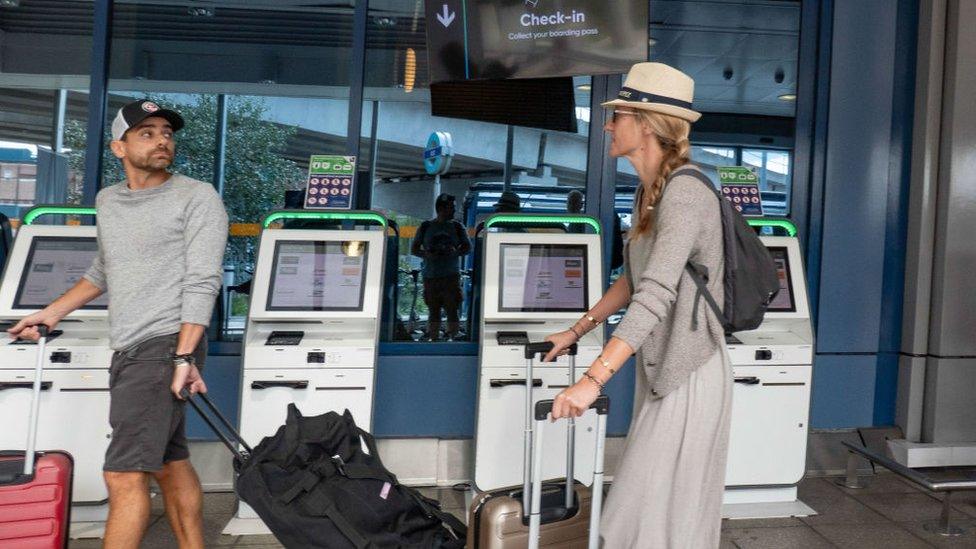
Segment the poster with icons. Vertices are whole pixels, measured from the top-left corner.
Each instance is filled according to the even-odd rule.
[[[758,177],[752,168],[737,166],[731,167],[717,167],[722,193],[743,216],[754,217],[760,217],[764,215]]]
[[[323,155],[311,155],[304,204],[304,209],[351,209],[355,194],[356,156]]]

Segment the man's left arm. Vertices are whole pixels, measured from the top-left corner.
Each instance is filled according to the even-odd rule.
[[[182,290],[181,328],[179,333],[176,355],[191,355],[200,343],[210,322],[214,304],[220,290],[222,275],[222,266],[228,230],[228,218],[221,199],[214,189],[209,186],[200,190],[189,205],[184,226],[185,266]],[[173,392],[178,396],[183,387],[189,386],[190,393],[205,392],[206,388],[195,364],[178,361],[174,365]]]

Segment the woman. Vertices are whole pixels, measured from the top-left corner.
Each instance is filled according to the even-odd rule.
[[[612,135],[611,156],[628,158],[640,179],[625,257],[625,274],[613,284],[601,300],[568,330],[549,336],[554,345],[549,361],[624,305],[628,311],[602,352],[578,381],[555,398],[553,417],[580,416],[630,356],[637,353],[635,409],[625,448],[604,513],[601,532],[606,548],[703,548],[719,546],[733,380],[721,324],[701,298],[684,266],[690,261],[708,268],[708,289],[720,304],[723,300],[723,245],[718,196],[694,177],[679,172],[690,169],[689,125],[701,116],[691,109],[694,81],[679,71],[659,63],[641,63],[632,67],[618,98],[603,105],[614,110],[604,130]]]

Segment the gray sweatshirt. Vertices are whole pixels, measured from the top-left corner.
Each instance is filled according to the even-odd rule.
[[[130,190],[125,182],[102,189],[96,199],[97,215],[98,253],[85,278],[98,287],[108,291],[109,301],[110,346],[117,351],[152,337],[179,332],[182,323],[209,325],[213,306],[221,284],[223,256],[227,238],[228,218],[220,198],[213,186],[181,175],[174,175],[160,186],[142,190]]]

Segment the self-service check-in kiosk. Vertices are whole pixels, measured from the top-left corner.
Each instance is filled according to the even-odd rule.
[[[107,293],[64,318],[51,333],[43,375],[37,447],[67,450],[74,458],[71,537],[100,537],[107,514],[107,489],[102,478],[102,466],[111,435],[109,420],[109,370],[112,354],[108,338]],[[12,323],[42,309],[76,284],[90,267],[98,249],[95,226],[54,226],[32,224],[38,216],[55,214],[94,215],[93,208],[37,207],[27,213],[18,232],[0,284],[0,321]],[[0,448],[22,448],[27,435],[27,421],[37,349],[34,341],[0,339],[0,415],[4,424],[0,431]]]
[[[726,339],[735,379],[723,515],[728,518],[756,518],[813,515],[814,511],[797,499],[797,484],[805,473],[814,343],[804,274],[799,244],[795,237],[763,236],[762,240],[776,262],[781,289],[770,305],[761,326],[755,330],[733,334]]]
[[[525,343],[541,341],[548,335],[567,329],[600,300],[603,289],[603,266],[599,224],[590,217],[500,214],[487,218],[482,244],[481,332],[475,450],[475,489],[483,491],[522,484],[523,478],[523,450],[527,385],[531,386],[534,400],[552,398],[577,380],[570,378],[567,356],[549,364],[536,361],[532,380],[526,380]],[[592,482],[596,421],[594,415],[578,418],[576,425],[575,478],[585,483]],[[596,357],[603,347],[603,329],[587,333],[579,343],[577,378]],[[496,232],[496,227],[504,224],[537,227],[564,227],[567,221],[590,226],[595,234],[519,232]],[[567,429],[547,429],[544,435],[545,447],[562,448],[567,444]],[[553,460],[544,464],[543,479],[566,477],[565,460]]]
[[[285,421],[287,406],[293,402],[305,416],[349,409],[358,425],[371,429],[387,223],[386,218],[374,212],[348,212],[280,211],[267,216],[258,249],[244,339],[240,431],[246,441],[252,446],[276,432]],[[241,501],[236,514],[223,533],[236,535],[269,533],[252,509]],[[269,224],[296,219],[305,220],[305,227],[331,223],[336,229],[269,229]]]

